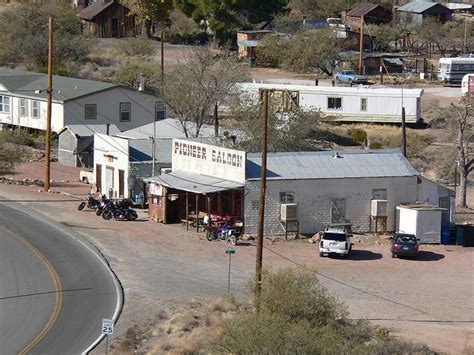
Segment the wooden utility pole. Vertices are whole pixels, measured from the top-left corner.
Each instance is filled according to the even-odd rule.
[[[264,226],[265,204],[266,181],[267,159],[268,122],[268,90],[263,90],[263,100],[262,104],[263,108],[263,128],[262,147],[261,170],[260,190],[259,213],[259,219],[257,241],[256,268],[256,285],[254,305],[254,310],[258,313],[260,309],[261,293],[262,282],[263,246]]]
[[[405,107],[402,107],[402,151],[404,156],[407,157],[407,146],[406,135],[405,116]]]
[[[47,102],[47,116],[46,120],[45,147],[44,185],[44,191],[48,192],[50,187],[50,167],[51,137],[51,124],[52,102],[52,95],[53,85],[52,78],[53,44],[53,18],[51,15],[49,18],[49,34],[48,57],[48,86],[47,91],[48,95]]]
[[[218,105],[217,102],[214,106],[214,123],[215,137],[218,137],[219,135],[219,124],[218,109]]]
[[[162,87],[164,83],[164,31],[161,31],[161,77]]]
[[[360,33],[360,40],[359,51],[360,49],[359,58],[359,74],[362,75],[363,73],[363,40],[364,22],[364,16],[361,16]]]

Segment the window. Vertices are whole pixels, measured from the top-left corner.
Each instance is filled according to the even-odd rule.
[[[328,97],[327,101],[327,105],[328,109],[341,110],[342,108],[342,98],[330,97]]]
[[[131,103],[125,102],[127,103],[120,103],[120,121],[123,122],[130,122],[131,120]]]
[[[367,111],[367,98],[361,98],[361,104],[360,111]]]
[[[294,203],[294,192],[280,192],[280,203],[286,204],[287,203]]]
[[[32,117],[35,118],[40,118],[40,106],[39,101],[33,100],[32,103]]]
[[[166,105],[163,103],[155,103],[155,120],[158,121],[166,119]]]
[[[19,103],[20,105],[20,117],[27,117],[28,115],[28,100],[26,99],[20,99]]]
[[[10,113],[10,97],[8,96],[0,96],[0,112],[6,113]]]
[[[377,200],[387,200],[387,190],[385,189],[373,189],[372,194],[372,199]]]
[[[97,117],[97,105],[95,104],[85,104],[85,119],[96,119]]]

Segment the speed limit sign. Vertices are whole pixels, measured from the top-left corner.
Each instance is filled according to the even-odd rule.
[[[113,333],[114,321],[110,319],[103,319],[102,322],[102,334],[108,335],[112,335]]]

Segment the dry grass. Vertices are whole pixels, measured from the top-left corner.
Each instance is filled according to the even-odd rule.
[[[223,321],[236,314],[242,306],[238,304],[232,296],[228,296],[203,303],[196,301],[191,301],[173,312],[170,317],[165,311],[159,311],[154,320],[145,326],[129,328],[124,336],[118,339],[110,353],[118,355],[135,353],[144,354],[160,354],[164,353],[179,354],[200,354],[208,345],[209,334],[219,333]]]

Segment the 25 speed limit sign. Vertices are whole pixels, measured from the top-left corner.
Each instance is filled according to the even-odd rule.
[[[103,319],[102,322],[102,334],[108,335],[112,335],[113,333],[114,321],[110,319]]]

